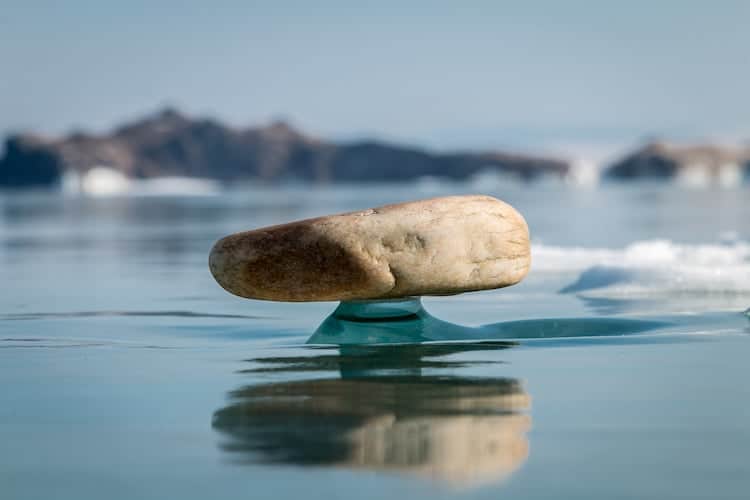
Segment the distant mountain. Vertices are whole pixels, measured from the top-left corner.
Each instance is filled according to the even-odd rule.
[[[184,176],[213,179],[229,184],[236,181],[255,180],[270,182],[297,180],[312,182],[375,181],[401,181],[427,176],[462,179],[487,170],[511,174],[523,180],[531,180],[547,174],[564,177],[571,167],[564,160],[494,152],[460,152],[440,154],[416,148],[373,141],[334,143],[310,137],[281,122],[259,127],[235,129],[209,119],[192,119],[172,109],[166,109],[156,114],[118,128],[108,135],[76,133],[56,140],[31,134],[12,135],[6,140],[5,153],[0,162],[0,187],[27,187],[55,185],[67,170],[82,174],[95,167],[110,167],[130,178],[149,178],[169,176]]]
[[[664,142],[652,142],[629,154],[606,169],[604,173],[606,178],[621,180],[646,179],[681,179],[687,182],[725,184],[736,184],[750,177],[750,148],[720,146],[708,144],[688,145],[672,144]]]

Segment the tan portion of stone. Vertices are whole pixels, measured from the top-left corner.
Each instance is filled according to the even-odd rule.
[[[219,240],[211,251],[209,265],[214,278],[229,292],[247,298],[282,301],[315,301],[392,298],[421,295],[443,295],[508,286],[519,282],[527,274],[530,263],[529,234],[524,218],[509,205],[492,197],[471,195],[445,197],[392,205],[362,211],[305,220],[231,235]]]

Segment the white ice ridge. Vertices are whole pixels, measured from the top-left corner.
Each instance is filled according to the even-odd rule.
[[[670,293],[705,293],[750,294],[750,243],[736,240],[722,244],[680,244],[667,240],[647,240],[635,242],[622,249],[590,248],[532,245],[532,272],[578,272],[578,279],[562,289],[563,293],[576,293],[589,295],[614,296],[646,295]]]
[[[90,196],[104,197],[111,196],[148,196],[152,195],[161,196],[169,195],[180,196],[195,196],[214,195],[220,193],[220,184],[214,180],[185,177],[162,177],[147,179],[131,179],[127,177],[118,170],[104,166],[99,166],[91,169],[81,176],[71,172],[64,175],[61,183],[63,191],[68,194],[77,195],[84,194]]]

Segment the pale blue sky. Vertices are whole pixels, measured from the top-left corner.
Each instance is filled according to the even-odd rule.
[[[0,131],[31,129],[57,133],[77,127],[98,131],[166,104],[244,125],[284,116],[306,131],[337,139],[369,134],[439,147],[509,146],[532,147],[552,141],[606,142],[638,139],[655,133],[670,136],[750,136],[750,1],[668,1],[366,2],[149,2],[0,0]]]

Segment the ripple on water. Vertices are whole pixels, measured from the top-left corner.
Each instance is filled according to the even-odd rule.
[[[202,318],[241,319],[274,319],[267,316],[248,315],[226,314],[206,313],[180,310],[164,311],[131,311],[104,310],[100,311],[53,312],[42,312],[20,313],[0,315],[0,320],[24,320],[57,319],[100,317],[147,317]]]

